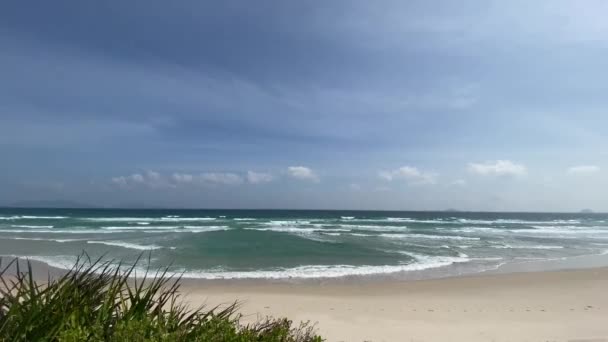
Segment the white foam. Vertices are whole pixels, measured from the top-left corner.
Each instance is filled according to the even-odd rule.
[[[82,218],[80,219],[86,221],[99,222],[150,222],[159,220],[161,220],[157,218],[139,217],[94,217],[90,218]]]
[[[20,215],[18,216],[4,216],[0,217],[0,220],[13,220],[26,219],[30,220],[41,219],[66,219],[70,217],[62,216],[34,216]]]
[[[208,221],[212,221],[216,220],[216,218],[210,217],[193,217],[189,218],[175,217],[164,217],[159,221],[179,222],[187,222]]]
[[[19,228],[23,228],[40,229],[50,229],[54,227],[55,226],[49,225],[42,226],[34,225],[11,225],[11,227]]]
[[[185,231],[196,233],[208,232],[221,231],[225,231],[230,230],[230,228],[226,226],[185,226],[183,227],[187,230]]]
[[[108,230],[121,230],[125,231],[134,230],[140,230],[161,229],[174,229],[182,227],[180,226],[151,226],[147,225],[147,226],[140,227],[134,226],[107,226],[101,227],[101,229]]]
[[[352,220],[356,218],[353,216],[341,216],[341,219],[344,220]]]
[[[561,249],[565,248],[563,246],[547,245],[533,245],[529,246],[523,245],[513,245],[506,244],[502,245],[497,245],[491,246],[492,248],[503,249],[543,249],[547,250],[556,249]]]
[[[279,232],[294,233],[300,233],[311,234],[321,230],[313,228],[307,228],[287,227],[273,227],[269,228],[243,228],[246,230],[267,231]]]
[[[306,225],[310,224],[310,221],[302,220],[272,220],[268,222],[263,223],[266,225],[275,226],[285,226],[302,225]]]
[[[347,228],[355,230],[364,230],[385,231],[389,232],[392,231],[402,231],[407,229],[407,226],[382,225],[363,225],[347,224],[343,224],[339,227],[346,228]]]
[[[235,218],[232,220],[237,221],[253,221],[257,219],[253,218]]]
[[[83,241],[83,239],[57,239],[39,238],[31,237],[33,238],[19,237],[0,237],[0,239],[17,240],[41,241],[46,241],[64,243],[66,242]]]
[[[268,231],[278,232],[293,233],[302,233],[306,234],[321,233],[344,232],[350,232],[352,229],[336,228],[329,228],[325,229],[313,228],[286,227],[270,227],[268,228],[244,228],[245,230]]]
[[[216,270],[196,271],[189,271],[182,269],[175,270],[173,274],[183,276],[183,278],[202,279],[279,279],[300,278],[304,279],[319,278],[333,278],[351,276],[361,276],[387,274],[402,272],[417,271],[448,266],[454,263],[465,262],[469,260],[467,258],[453,257],[430,257],[421,256],[416,262],[409,264],[395,265],[375,266],[367,265],[363,266],[345,265],[313,265],[301,266],[290,268],[279,268],[270,270],[248,271],[225,271],[220,269]],[[63,255],[51,256],[20,256],[10,255],[10,257],[17,257],[21,259],[28,259],[45,263],[52,267],[63,269],[71,269],[76,262],[76,257]],[[138,272],[145,273],[145,268],[139,267]]]
[[[456,221],[461,223],[476,224],[525,224],[530,225],[535,224],[539,225],[552,224],[565,224],[580,223],[580,220],[562,220],[540,221],[536,221],[513,219],[503,219],[489,220],[467,219],[461,218]]]
[[[28,229],[29,230],[17,229],[0,229],[0,232],[7,233],[45,233],[68,234],[106,234],[115,233],[130,232],[126,230],[105,230],[107,231],[97,229],[93,230],[89,229],[76,229],[72,230],[58,229],[47,230],[39,229],[34,230]]]
[[[363,276],[415,271],[420,271],[428,269],[448,266],[455,263],[466,262],[470,259],[458,257],[424,257],[426,258],[416,259],[415,263],[410,264],[396,265],[374,266],[368,265],[364,266],[344,265],[312,265],[302,266],[272,270],[248,271],[239,272],[235,271],[186,271],[182,274],[184,278],[210,279],[279,279],[300,278],[304,279],[317,278],[334,278],[350,276]]]
[[[599,234],[608,234],[608,227],[596,226],[590,226],[586,227],[582,226],[533,226],[534,229],[520,229],[510,230],[511,233],[538,234],[580,235]]]
[[[393,239],[404,239],[415,238],[434,239],[443,240],[447,239],[462,240],[480,240],[480,238],[474,237],[453,236],[447,235],[436,235],[416,234],[380,234],[379,236],[386,238]]]
[[[140,245],[138,244],[121,241],[103,241],[93,240],[91,241],[87,241],[88,244],[102,244],[104,245],[120,247],[129,249],[142,250],[152,250],[164,248],[162,246],[152,245]]]
[[[207,221],[211,221],[216,220],[216,218],[208,217],[184,217],[186,218],[175,216],[167,216],[158,218],[148,217],[104,217],[82,218],[82,220],[97,222],[186,222]]]
[[[151,223],[149,222],[136,222],[136,224],[141,225],[148,225]]]

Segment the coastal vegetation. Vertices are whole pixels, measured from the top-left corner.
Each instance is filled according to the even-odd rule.
[[[30,261],[21,267],[19,260],[13,259],[3,265],[0,259],[0,341],[56,341],[60,342],[93,341],[220,341],[245,342],[249,341],[272,342],[319,342],[324,340],[315,333],[314,326],[306,322],[295,325],[287,318],[270,318],[250,324],[243,324],[238,310],[239,306],[237,302],[223,306],[191,308],[180,298],[180,278],[170,275],[167,268],[152,272],[148,270],[140,277],[136,277],[136,263],[126,266],[99,259],[94,260],[83,254],[73,268],[63,274],[53,278],[49,276],[43,283],[36,280]]]

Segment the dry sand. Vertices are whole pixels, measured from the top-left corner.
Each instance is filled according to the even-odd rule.
[[[298,284],[268,284],[237,282],[218,283],[200,282],[186,282],[184,289],[191,304],[214,304],[230,302],[236,299],[243,301],[242,311],[250,321],[263,316],[285,316],[297,321],[316,321],[319,332],[330,341],[584,341],[591,342],[608,341],[608,268],[581,270],[502,274],[403,282],[369,281],[362,283]]]

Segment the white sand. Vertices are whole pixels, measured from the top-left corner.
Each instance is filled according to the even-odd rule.
[[[244,301],[242,311],[251,320],[268,315],[289,317],[295,321],[316,321],[320,333],[330,341],[581,341],[608,341],[608,268],[597,269],[493,275],[407,282],[375,282],[319,285],[251,284],[236,282],[221,285],[201,282],[187,282],[184,289],[190,302],[196,305],[202,303],[214,304],[230,302],[236,299]]]

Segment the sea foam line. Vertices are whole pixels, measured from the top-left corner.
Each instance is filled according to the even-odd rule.
[[[1,215],[0,220],[16,220],[25,219],[29,220],[42,219],[66,219],[70,217],[62,216],[34,216],[20,215],[18,216],[2,216]]]
[[[129,249],[142,250],[152,250],[164,248],[162,246],[154,245],[143,245],[132,243],[121,241],[109,241],[91,240],[86,242],[89,244],[102,244],[104,245],[120,247]]]
[[[11,225],[11,227],[18,228],[23,228],[40,229],[50,229],[54,227],[55,226],[49,225],[42,226],[36,225]]]
[[[40,241],[45,241],[62,243],[80,241],[84,241],[84,239],[58,239],[40,238],[30,237],[32,238],[24,237],[0,237],[0,239],[13,240],[19,240]]]
[[[393,239],[402,239],[415,238],[434,239],[445,240],[443,239],[466,240],[480,240],[480,238],[476,237],[451,236],[447,235],[436,235],[416,234],[380,234],[379,236],[386,238]]]

